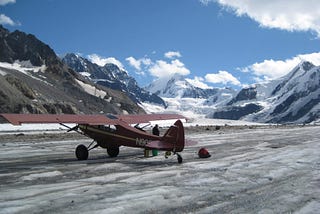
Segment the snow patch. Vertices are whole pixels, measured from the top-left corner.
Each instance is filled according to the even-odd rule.
[[[4,76],[7,75],[7,72],[6,72],[2,70],[1,69],[0,67],[0,75]]]
[[[19,71],[25,74],[30,76],[31,75],[30,72],[32,72],[36,73],[40,71],[41,72],[45,72],[46,69],[46,65],[38,66],[33,66],[30,61],[15,61],[14,63],[0,62],[0,67],[6,68],[7,69],[11,69]]]
[[[92,75],[90,73],[86,72],[79,72],[82,76],[86,77],[90,77]]]
[[[11,132],[17,132],[25,134],[26,133],[31,132],[36,133],[36,132],[51,131],[55,131],[59,130],[63,131],[67,130],[67,129],[59,124],[53,124],[55,123],[47,124],[28,124],[14,125],[6,123],[2,123],[4,124],[0,124],[0,135],[3,134],[7,134]],[[64,124],[66,125],[70,127],[72,127],[76,125],[74,124]]]
[[[87,84],[81,81],[76,79],[77,82],[87,93],[97,97],[103,98],[105,97],[107,93],[105,91],[98,89],[95,87],[89,84]]]
[[[54,171],[50,172],[46,172],[37,174],[32,174],[25,176],[21,177],[21,180],[24,181],[30,181],[35,180],[41,178],[45,178],[58,176],[63,175],[63,173],[59,171]]]
[[[7,72],[2,70],[1,69],[1,68],[5,68],[11,70],[15,70],[20,72],[36,80],[41,81],[49,85],[54,86],[43,79],[45,79],[47,78],[42,75],[38,75],[39,77],[34,76],[33,73],[44,72],[45,72],[46,68],[47,68],[46,65],[38,66],[33,66],[30,61],[18,61],[18,60],[13,63],[1,62],[0,63],[0,74],[3,76],[7,75]]]

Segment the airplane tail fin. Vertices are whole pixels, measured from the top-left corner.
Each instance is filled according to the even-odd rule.
[[[179,120],[177,120],[167,131],[164,135],[163,137],[164,141],[168,142],[172,142],[174,145],[174,152],[179,152],[183,151],[185,144],[184,128],[182,122]]]

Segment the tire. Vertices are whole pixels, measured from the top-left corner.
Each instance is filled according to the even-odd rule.
[[[107,152],[110,158],[111,157],[117,157],[119,153],[119,147],[109,147],[108,149],[107,147]]]
[[[177,159],[179,164],[181,164],[183,161],[182,157],[178,154],[177,155]]]
[[[87,147],[81,144],[82,145],[78,145],[76,148],[76,149],[75,153],[78,160],[87,160],[88,158],[88,151]]]

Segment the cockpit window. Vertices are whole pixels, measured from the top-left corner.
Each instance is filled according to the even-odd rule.
[[[100,129],[100,130],[104,130],[109,132],[113,132],[116,131],[116,126],[112,125],[97,125],[96,127]]]
[[[114,115],[110,114],[105,115],[107,116],[107,118],[114,120],[115,120],[119,119]]]

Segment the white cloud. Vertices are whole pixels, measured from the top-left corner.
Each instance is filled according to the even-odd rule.
[[[117,65],[121,70],[125,70],[124,67],[120,61],[113,57],[104,58],[96,54],[90,54],[92,55],[88,55],[88,59],[92,62],[100,66],[104,66],[105,64],[110,63]]]
[[[177,52],[171,51],[168,52],[164,54],[166,55],[163,55],[167,58],[171,59],[176,58],[180,58],[181,56],[180,52],[176,51]]]
[[[0,24],[5,25],[12,25],[10,26],[20,25],[19,23],[15,23],[12,19],[4,14],[0,14]]]
[[[133,67],[138,70],[141,70],[141,62],[140,61],[135,59],[135,58],[131,56],[131,57],[126,58],[126,62],[127,60],[129,64]]]
[[[320,37],[320,4],[319,0],[270,0],[266,1],[256,0],[211,0],[223,6],[225,9],[233,11],[237,16],[247,16],[259,23],[262,27],[275,28],[291,31],[307,31],[311,30],[317,33],[318,37]],[[199,0],[204,4],[208,4],[209,0]]]
[[[231,74],[229,72],[225,71],[219,71],[218,73],[214,74],[207,74],[205,77],[205,78],[207,82],[216,83],[228,84],[228,83],[239,86],[241,85],[240,81]]]
[[[12,26],[19,25],[21,24],[17,22],[17,23],[15,22],[9,17],[4,14],[0,14],[0,24],[3,25],[10,25]],[[0,0],[0,6],[3,6],[10,3],[14,3],[17,1],[13,0]]]
[[[181,57],[181,56],[180,52],[176,51],[176,52],[171,51],[164,53],[164,57],[169,59],[163,60],[158,60],[154,61],[151,59],[147,57],[142,57],[144,58],[137,59],[131,56],[127,58],[126,59],[126,60],[129,64],[131,66],[135,69],[137,74],[144,75],[145,75],[145,71],[146,72],[152,76],[158,78],[166,78],[170,77],[175,74],[186,75],[190,74],[190,72],[180,60],[175,58]]]
[[[265,61],[259,63],[255,63],[249,67],[249,70],[253,71],[254,74],[260,78],[262,78],[265,80],[275,79],[283,76],[293,69],[300,61],[299,59],[295,58],[291,59],[290,59],[283,61],[270,59],[272,60],[263,60]]]
[[[300,59],[305,61],[309,61],[315,65],[318,66],[320,66],[320,52],[314,52],[316,53],[305,54],[301,54],[297,56]]]
[[[194,86],[200,88],[205,89],[209,89],[213,88],[209,86],[205,83],[204,82],[204,78],[200,77],[196,77],[198,76],[194,77],[194,79],[192,79],[186,78],[186,82],[187,81]]]
[[[171,76],[174,74],[186,75],[190,74],[190,70],[185,67],[185,66],[180,60],[176,59],[168,63],[168,62],[162,60],[158,60],[153,64],[150,66],[149,71],[151,75],[155,77],[160,78]]]
[[[126,58],[126,62],[127,60],[129,64],[130,65],[136,69],[136,70],[140,71],[142,70],[141,66],[143,65],[147,66],[152,64],[152,63],[151,59],[147,58],[135,59],[135,58],[131,56],[131,57]]]
[[[283,76],[290,72],[290,71],[302,61],[309,61],[314,64],[316,65],[320,65],[320,52],[315,52],[317,53],[305,54],[301,54],[294,57],[290,59],[282,60],[275,60],[271,59],[269,60],[265,60],[262,62],[258,62],[244,68],[239,69],[244,72],[251,72],[256,76],[256,80],[262,81],[267,80],[275,79]]]
[[[213,0],[199,0],[202,4],[207,5]]]
[[[6,4],[10,3],[14,3],[17,1],[13,0],[0,0],[0,6],[6,5]]]

